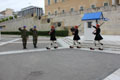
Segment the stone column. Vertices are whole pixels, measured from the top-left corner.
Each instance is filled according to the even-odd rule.
[[[112,0],[112,5],[116,5],[116,0]]]

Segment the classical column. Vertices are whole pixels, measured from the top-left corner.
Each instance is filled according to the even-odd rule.
[[[112,0],[112,5],[116,5],[116,0]]]

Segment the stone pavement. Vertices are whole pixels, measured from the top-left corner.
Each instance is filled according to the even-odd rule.
[[[54,76],[52,75],[48,77],[49,79],[43,77],[44,79],[41,79],[41,77],[38,77],[40,73],[40,76],[41,76],[42,73],[45,73],[43,71],[42,72],[41,71],[39,72],[39,70],[41,68],[37,67],[37,66],[40,66],[41,63],[38,63],[39,61],[42,61],[42,64],[45,64],[43,63],[45,59],[42,58],[42,57],[48,56],[49,54],[53,54],[53,56],[51,56],[49,60],[51,60],[52,58],[56,58],[56,56],[59,58],[61,56],[61,58],[63,57],[65,57],[65,58],[63,59],[64,60],[64,59],[67,59],[69,55],[69,57],[72,59],[71,61],[74,60],[70,57],[70,55],[73,56],[73,53],[78,55],[76,55],[77,56],[79,55],[79,57],[82,56],[80,59],[75,59],[79,61],[84,61],[87,60],[86,62],[92,61],[93,62],[93,64],[91,64],[89,68],[91,68],[91,65],[93,66],[94,65],[94,67],[93,68],[95,68],[95,72],[97,71],[98,68],[98,73],[94,73],[94,74],[92,73],[94,75],[99,73],[99,75],[96,75],[96,79],[95,76],[93,76],[88,73],[89,72],[89,70],[88,71],[85,70],[84,67],[81,70],[80,68],[77,68],[77,69],[80,69],[81,72],[83,70],[83,72],[82,72],[83,74],[80,73],[79,74],[81,74],[82,76],[85,76],[81,78],[81,77],[76,77],[76,78],[74,78],[75,77],[75,75],[73,77],[72,74],[75,74],[76,73],[76,76],[77,76],[78,73],[74,72],[73,73],[71,72],[71,76],[72,76],[72,78],[68,78],[66,77],[66,78],[63,78],[63,80],[120,80],[120,70],[118,68],[120,68],[120,66],[119,66],[119,61],[120,59],[119,58],[116,58],[118,56],[119,57],[120,55],[119,54],[120,54],[120,37],[119,36],[103,36],[104,37],[104,40],[102,41],[104,45],[104,50],[103,51],[95,50],[94,51],[89,50],[89,48],[90,46],[95,46],[93,45],[93,42],[83,41],[83,36],[81,37],[82,38],[81,43],[82,43],[82,48],[81,49],[73,49],[71,50],[71,49],[68,49],[70,45],[72,45],[73,41],[72,41],[72,37],[65,37],[65,38],[60,38],[58,39],[58,43],[60,44],[60,46],[63,46],[61,47],[57,51],[53,49],[53,50],[49,51],[50,52],[46,51],[45,47],[51,42],[49,42],[49,38],[48,37],[41,37],[39,38],[38,45],[39,46],[39,49],[33,49],[33,45],[31,44],[32,43],[32,38],[30,37],[29,41],[28,41],[28,50],[22,50],[22,44],[21,44],[21,39],[20,39],[20,36],[15,36],[15,35],[8,35],[7,36],[6,35],[5,36],[3,35],[3,39],[0,41],[0,54],[1,56],[0,57],[1,57],[0,63],[2,63],[3,65],[2,65],[3,70],[1,71],[0,72],[3,72],[3,73],[0,73],[0,74],[2,74],[3,76],[0,75],[0,80],[16,80],[16,79],[19,80],[56,80],[56,79],[59,80],[60,79],[61,80],[61,77],[65,77],[65,76],[63,76],[61,75],[61,77],[59,76],[59,74],[63,73],[65,71],[66,74],[66,69],[63,69],[63,71],[61,71],[62,69],[60,69],[60,67],[58,68],[58,66],[56,67],[54,66],[54,67],[53,66],[51,68],[53,67],[53,68],[56,68],[56,70],[59,70],[59,68],[61,73],[59,73],[58,75],[56,74],[57,77],[52,78]],[[30,68],[33,69],[33,71],[30,72],[29,70],[28,72],[21,71],[22,70],[26,68],[27,69],[28,68],[29,69],[30,67],[28,68],[28,66],[29,64],[24,64],[24,65],[19,64],[19,61],[21,61],[22,57],[21,55],[24,55],[23,63],[25,61],[27,63],[27,62],[30,63],[30,66],[32,66],[31,63],[33,64],[34,62],[33,60],[37,60],[37,64],[34,64],[33,67]],[[20,78],[20,76],[19,75],[24,76],[24,73],[27,76],[27,73],[31,75],[28,75],[28,79],[22,79],[23,77]],[[40,54],[40,55],[43,55],[43,53],[47,54],[47,55],[41,57],[41,56],[39,56],[39,58],[37,56],[34,56],[34,54]],[[101,61],[100,64],[96,64],[96,63],[94,63],[94,62],[96,59],[100,59],[100,61]],[[11,64],[14,60],[16,61],[15,59],[18,59],[17,62],[15,62],[15,63],[18,63],[18,65],[14,64],[13,65]],[[9,69],[11,69],[11,72],[13,70],[11,76],[7,73],[7,70],[10,71]],[[30,59],[29,59],[26,61],[26,59],[25,58],[28,57],[29,52],[32,55],[29,57]],[[72,64],[79,65],[77,63],[79,63],[79,62],[71,62]],[[64,66],[68,64],[61,63],[61,64],[59,64],[60,66]],[[88,55],[87,58],[84,56],[82,54],[87,54]],[[73,68],[69,68],[72,69],[74,71],[76,68],[74,65]],[[15,75],[14,73],[16,73],[16,77],[11,77],[12,75]],[[93,58],[95,58],[95,54],[96,54],[96,57],[98,57],[93,61]],[[37,69],[38,69],[38,71],[36,69],[33,69],[34,66],[36,66]],[[20,70],[21,72],[18,73],[19,75],[17,75],[17,71],[19,71]],[[17,66],[19,65],[19,66],[21,66],[19,70]],[[9,76],[4,79],[5,75]],[[6,58],[4,59],[4,58],[2,58],[2,56],[5,56]],[[101,69],[98,65],[101,65],[102,67]],[[101,57],[98,56],[98,54],[103,56]],[[86,71],[87,72],[86,74],[84,74],[84,71]],[[11,63],[8,64],[9,60],[10,60]],[[81,62],[85,66],[84,64],[86,64],[84,62]],[[55,74],[57,72],[55,71],[55,73],[54,72],[52,74]],[[27,54],[21,54],[21,53],[27,53]],[[5,56],[5,54],[9,54],[9,55]],[[15,57],[12,57],[12,55],[15,55]],[[88,77],[86,77],[85,75],[88,75]],[[69,60],[67,60],[68,62],[67,63],[69,63]],[[46,67],[47,70],[49,67]],[[47,66],[49,66],[49,64],[47,64]],[[113,74],[110,73],[114,72]],[[6,78],[10,77],[9,79]],[[16,56],[19,56],[16,58]],[[5,64],[4,64],[4,61],[5,61]],[[58,62],[55,62],[55,64]],[[7,67],[4,67],[4,65]],[[72,66],[72,65],[69,65],[69,66]],[[9,66],[12,66],[9,68]],[[34,70],[36,70],[35,73]],[[35,78],[35,77],[38,77],[38,78]],[[59,79],[57,77],[60,77]],[[82,59],[85,58],[84,60]],[[8,61],[5,60],[7,59]],[[18,53],[20,53],[19,55]],[[64,53],[64,55],[62,55]],[[92,54],[94,54],[93,56]],[[25,55],[27,56],[25,57]],[[57,55],[59,55],[59,57]],[[11,58],[9,56],[11,56]],[[33,58],[32,56],[34,56]],[[114,56],[116,56],[115,58]],[[22,62],[20,62],[20,63],[22,63]],[[14,71],[14,69],[16,70]],[[117,71],[115,71],[116,69]],[[68,73],[66,75],[68,75]],[[101,75],[100,77],[99,75]],[[108,76],[109,74],[110,76]],[[108,77],[106,77],[107,75]],[[102,62],[103,59],[103,62]],[[99,60],[98,63],[99,63]],[[39,64],[39,65],[36,65]],[[95,67],[96,66],[96,68]]]
[[[103,79],[110,74],[120,67],[119,58],[120,60],[120,55],[114,54],[115,55],[109,54],[107,54],[103,52],[99,52],[87,51],[76,49],[66,49],[62,48],[64,49],[53,50],[49,50],[37,51],[30,52],[28,49],[28,52],[24,53],[17,53],[5,55],[0,55],[0,80],[101,80]]]
[[[103,48],[104,46],[104,50],[103,51],[97,50],[93,50],[99,52],[104,52],[110,54],[108,53],[115,54],[120,54],[120,36],[107,35],[103,35],[103,39],[104,38],[102,42],[104,44]],[[81,51],[82,50],[92,51],[88,48],[93,47],[94,47],[94,45],[93,40],[92,42],[90,41],[84,41],[84,37],[82,35],[81,37],[81,41],[80,39],[82,49],[81,47]],[[68,46],[73,45],[73,36],[68,36],[70,37],[67,37],[59,39],[59,43],[60,41],[64,47],[70,47]],[[120,80],[120,69],[117,70],[109,76],[103,80]]]

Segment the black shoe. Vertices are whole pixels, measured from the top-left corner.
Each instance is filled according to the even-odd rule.
[[[90,48],[90,50],[96,50],[94,48]]]
[[[100,50],[104,50],[102,48],[98,48]]]
[[[77,48],[82,48],[79,46],[77,46]]]
[[[27,49],[25,46],[23,49]]]
[[[37,48],[37,46],[34,46],[34,48]]]
[[[75,48],[72,46],[70,46],[70,48]]]
[[[47,47],[45,48],[49,50],[51,48]]]
[[[56,46],[53,48],[57,49],[59,47]]]

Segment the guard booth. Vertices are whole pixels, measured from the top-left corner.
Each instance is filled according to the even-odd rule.
[[[96,12],[94,13],[85,13],[83,17],[82,16],[82,21],[84,21],[84,40],[88,40],[89,41],[94,40],[94,37],[96,37],[92,34],[95,29],[95,28],[92,27],[93,24],[95,27],[99,20],[100,21],[102,20],[105,21],[108,19],[106,17],[105,19],[102,12]]]

